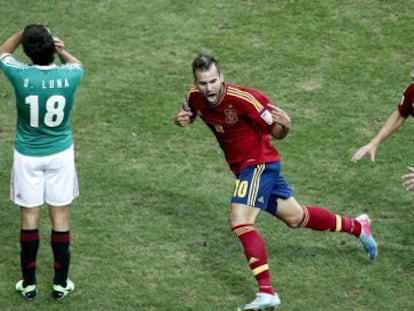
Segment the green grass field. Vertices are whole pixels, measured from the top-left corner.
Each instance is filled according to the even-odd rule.
[[[227,216],[233,178],[213,137],[201,121],[184,130],[173,125],[172,118],[192,81],[190,63],[198,52],[211,53],[219,59],[227,81],[261,89],[292,116],[293,128],[288,139],[276,143],[282,155],[284,172],[300,204],[324,206],[337,213],[352,216],[367,212],[373,220],[373,230],[380,248],[378,260],[370,262],[354,238],[344,235],[289,229],[283,223],[263,214],[256,224],[267,243],[273,283],[282,300],[281,311],[414,310],[414,230],[412,224],[414,194],[406,192],[401,185],[406,166],[414,164],[412,156],[412,120],[379,147],[375,165],[365,159],[356,165],[349,162],[353,152],[375,134],[395,108],[408,81],[413,54],[412,33],[414,2],[410,0],[326,0],[308,1],[304,0],[136,1],[131,0],[11,1],[0,0],[2,15],[0,22],[0,42],[31,22],[48,23],[54,33],[64,40],[67,48],[84,63],[86,74],[78,93],[73,122],[81,195],[72,208],[72,263],[70,276],[76,282],[77,290],[64,301],[57,303],[51,298],[52,260],[49,242],[50,227],[46,208],[43,212],[38,274],[39,295],[33,302],[26,301],[14,291],[14,284],[20,277],[18,238],[21,212],[7,199],[15,123],[14,94],[5,76],[0,78],[0,310],[198,310],[234,310],[254,297],[256,287],[238,241],[230,231]]]

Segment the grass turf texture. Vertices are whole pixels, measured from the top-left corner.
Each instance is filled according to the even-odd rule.
[[[401,177],[407,165],[412,165],[410,137],[412,120],[379,148],[375,166],[366,159],[357,164],[350,163],[351,154],[374,135],[394,109],[409,78],[412,55],[411,36],[414,7],[412,1],[349,0],[345,1],[166,1],[22,1],[2,2],[1,41],[28,23],[37,22],[48,23],[53,31],[64,40],[68,49],[84,62],[86,74],[78,93],[73,119],[81,195],[72,208],[72,263],[70,275],[76,285],[76,291],[59,304],[50,297],[52,268],[47,210],[43,210],[38,275],[39,295],[34,301],[28,302],[14,292],[14,284],[20,278],[18,237],[20,211],[7,200],[15,119],[12,90],[4,76],[0,80],[0,239],[0,310],[60,310],[63,303],[65,310],[235,310],[237,306],[254,298],[256,287],[238,242],[228,228],[227,208],[233,180],[215,141],[200,121],[188,129],[179,129],[170,122],[192,79],[190,64],[197,52],[212,53],[221,61],[226,80],[262,90],[290,114],[293,120],[293,128],[287,140],[277,143],[282,155],[284,173],[302,204],[319,204],[341,214],[354,216],[367,211],[373,219],[373,230],[380,247],[378,261],[370,262],[351,236],[289,229],[268,215],[262,215],[256,224],[267,243],[273,282],[282,300],[281,310],[413,310],[413,228],[411,224],[413,195],[402,188]]]

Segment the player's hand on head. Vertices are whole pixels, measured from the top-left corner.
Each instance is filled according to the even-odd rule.
[[[58,49],[59,50],[64,48],[64,42],[59,38],[55,36],[53,38],[56,49]]]

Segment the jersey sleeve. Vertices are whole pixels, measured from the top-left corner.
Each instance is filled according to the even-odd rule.
[[[184,102],[182,105],[183,110],[190,112],[192,112],[191,121],[194,121],[196,118],[197,117],[195,105],[196,103],[199,99],[197,99],[197,95],[198,93],[195,88],[191,88],[188,92],[187,97],[186,97]]]
[[[15,58],[12,54],[8,53],[3,53],[5,54],[0,55],[0,68],[4,73],[9,80],[13,82],[13,73],[17,70],[19,70],[24,69],[25,65],[17,60]]]
[[[270,133],[274,125],[271,111],[271,107],[268,105],[272,102],[265,95],[257,91],[251,91],[254,98],[252,100],[248,100],[248,104],[246,105],[248,118],[250,119],[257,128],[267,133]]]
[[[60,65],[60,69],[66,72],[66,73],[70,78],[75,85],[78,85],[83,78],[84,74],[84,70],[81,64],[65,64],[64,65]]]
[[[414,115],[413,107],[414,103],[414,83],[412,83],[406,88],[404,92],[401,100],[398,106],[398,108],[400,115],[406,118],[411,115]]]

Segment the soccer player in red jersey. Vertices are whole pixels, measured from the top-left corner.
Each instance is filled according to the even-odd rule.
[[[271,137],[282,139],[286,137],[291,127],[291,120],[283,110],[276,106],[262,93],[256,90],[224,82],[223,75],[216,60],[209,55],[198,55],[192,62],[194,86],[189,92],[186,101],[180,108],[174,119],[176,125],[184,127],[193,122],[197,116],[211,129],[224,153],[226,160],[236,179],[234,191],[232,195],[229,218],[231,229],[240,241],[252,272],[258,283],[258,292],[254,300],[240,308],[240,310],[257,310],[274,307],[280,304],[280,300],[272,285],[268,264],[266,246],[261,236],[254,226],[260,211],[265,211],[280,219],[292,228],[307,228],[319,231],[346,232],[358,238],[372,260],[377,256],[377,245],[371,234],[369,217],[364,214],[355,218],[343,217],[319,206],[300,206],[293,196],[293,192],[281,173],[280,158],[278,151],[272,144]]]
[[[394,112],[390,115],[385,123],[378,133],[373,137],[369,143],[359,148],[352,156],[351,161],[355,163],[368,153],[370,154],[370,158],[372,162],[375,162],[375,158],[377,147],[385,140],[400,128],[405,121],[410,115],[414,117],[414,82],[411,82],[404,90],[402,98]],[[408,173],[403,176],[404,180],[403,186],[408,190],[414,190],[414,168],[408,166]],[[414,81],[414,61],[410,75]]]

